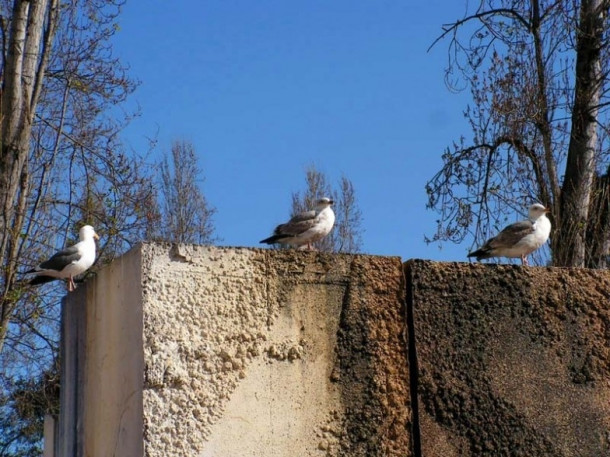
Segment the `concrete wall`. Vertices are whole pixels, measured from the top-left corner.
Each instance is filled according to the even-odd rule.
[[[600,271],[415,261],[402,265],[399,258],[322,254],[312,252],[142,244],[102,270],[65,300],[63,319],[62,412],[58,445],[61,456],[230,456],[405,456],[409,457],[502,456],[608,457],[610,446],[610,272]]]
[[[89,281],[68,296],[64,303],[62,317],[62,358],[61,413],[59,425],[58,455],[63,456],[139,456],[143,453],[142,430],[143,348],[142,337],[142,290],[140,253],[135,249],[107,266],[98,273],[93,281]]]
[[[77,324],[63,326],[86,337],[71,337],[69,331],[64,332],[66,349],[85,345],[84,363],[66,358],[68,376],[79,377],[84,367],[82,392],[77,390],[73,402],[84,407],[77,407],[74,424],[77,453],[62,455],[112,456],[340,456],[410,456],[410,422],[402,272],[400,259],[368,256],[328,255],[310,252],[220,248],[143,244],[100,272],[97,278],[70,296],[65,305],[65,322],[77,321],[78,310],[85,310],[86,329]],[[132,416],[133,408],[141,408],[139,417]]]
[[[428,457],[479,456],[610,457],[610,271],[550,268],[524,268],[519,266],[446,263],[411,261],[407,266],[411,331],[418,368],[413,387],[417,395],[416,405],[422,456]]]

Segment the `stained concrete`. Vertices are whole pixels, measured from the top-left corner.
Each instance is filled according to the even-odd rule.
[[[69,294],[63,305],[62,316],[61,360],[61,384],[58,453],[60,457],[91,456],[139,456],[143,454],[142,430],[143,426],[142,406],[142,375],[144,368],[142,354],[142,297],[140,256],[137,251],[131,251],[98,272],[95,280],[79,286],[76,291]]]
[[[610,452],[610,273],[606,271],[548,268],[524,268],[519,266],[446,263],[411,261],[406,266],[418,369],[415,383],[422,457],[480,456],[502,456],[607,457]]]
[[[305,251],[226,248],[146,243],[134,248],[70,294],[63,307],[61,414],[57,447],[61,456],[233,457],[334,456],[405,456],[409,457],[500,456],[608,457],[610,450],[610,273],[606,271],[412,261],[403,266],[399,258],[358,255],[332,255]]]
[[[144,390],[145,450],[147,456],[191,455],[208,456],[262,456],[409,455],[408,375],[404,331],[401,264],[398,258],[320,254],[306,252],[176,246],[172,248],[146,245],[144,273],[144,333],[145,383]]]
[[[66,329],[64,343],[68,354],[73,346],[81,356],[66,357],[68,376],[84,381],[70,394],[64,392],[62,405],[80,405],[64,430],[73,428],[76,453],[66,455],[150,457],[191,456],[410,456],[410,421],[403,272],[400,259],[370,256],[330,255],[313,252],[209,247],[147,243],[138,246],[70,295],[65,306]]]

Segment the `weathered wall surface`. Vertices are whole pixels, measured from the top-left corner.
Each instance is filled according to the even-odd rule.
[[[143,453],[142,431],[142,388],[143,382],[141,282],[140,254],[136,251],[131,251],[100,271],[94,279],[78,287],[75,292],[69,294],[64,302],[62,320],[62,365],[60,434],[57,454],[62,457],[139,456]]]
[[[610,456],[610,271],[531,268],[516,266],[410,261],[403,267],[399,258],[326,254],[298,251],[151,244],[142,244],[105,268],[70,295],[64,304],[62,332],[62,410],[56,454],[68,457],[165,457],[404,456],[408,457],[501,456],[605,457]]]
[[[406,265],[418,368],[416,388],[422,455],[426,457],[479,456],[502,456],[607,457],[610,453],[610,273],[605,271],[547,268],[523,268],[518,266],[445,263],[411,261]]]
[[[68,297],[64,310],[64,370],[62,396],[62,456],[96,457],[247,456],[410,456],[410,425],[402,263],[398,258],[322,254],[313,252],[204,247],[185,245],[142,244],[106,268]]]
[[[148,457],[181,455],[200,456],[409,456],[408,376],[404,332],[401,260],[368,256],[328,255],[306,252],[178,246],[143,245],[142,251],[144,270],[144,345],[145,375],[144,394],[145,452]]]

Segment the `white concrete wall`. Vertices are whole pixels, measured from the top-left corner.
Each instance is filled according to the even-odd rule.
[[[323,438],[316,436],[343,409],[338,388],[330,379],[334,363],[334,347],[345,284],[335,285],[322,282],[298,284],[280,303],[271,277],[260,277],[265,268],[264,252],[248,250],[210,250],[206,248],[181,247],[177,258],[155,255],[145,290],[145,348],[147,383],[144,395],[147,456],[189,455],[212,456],[224,455],[255,456],[313,455]],[[185,261],[176,261],[183,254]]]
[[[97,275],[68,296],[64,303],[62,330],[62,375],[59,456],[64,457],[85,456],[89,457],[132,456],[143,455],[142,431],[143,427],[142,407],[143,367],[142,340],[141,267],[139,250],[133,250],[101,270]]]
[[[86,457],[134,456],[143,454],[142,433],[142,408],[143,366],[142,347],[141,266],[139,253],[132,251],[101,270],[87,289],[86,344],[85,358],[84,425],[84,449]]]

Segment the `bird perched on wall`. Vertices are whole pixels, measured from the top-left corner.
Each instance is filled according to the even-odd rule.
[[[75,290],[74,277],[85,272],[93,265],[96,255],[96,249],[95,240],[99,240],[99,237],[92,226],[86,225],[79,230],[79,237],[80,241],[74,245],[58,252],[48,259],[25,273],[31,273],[37,275],[29,283],[33,285],[41,284],[58,279],[67,279],[68,291]]]
[[[276,227],[272,236],[260,241],[260,243],[289,245],[297,247],[307,245],[311,250],[311,244],[322,239],[328,235],[332,229],[335,221],[335,215],[331,207],[333,200],[325,197],[318,200],[314,210],[309,211],[297,214],[287,222]]]
[[[529,219],[511,224],[505,228],[496,236],[486,241],[484,245],[478,249],[468,254],[468,257],[474,257],[478,260],[494,257],[521,258],[522,265],[528,265],[527,256],[542,246],[548,240],[551,229],[551,221],[545,216],[548,211],[542,204],[534,204],[529,207]]]

